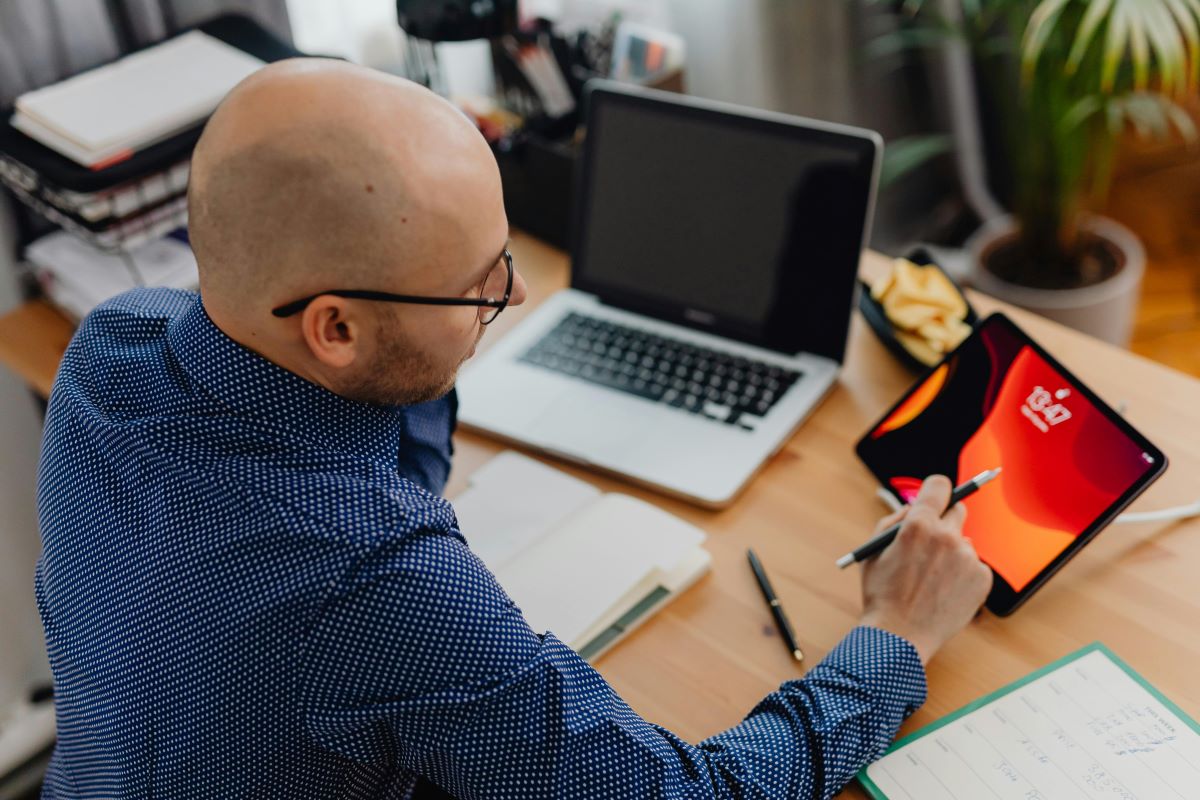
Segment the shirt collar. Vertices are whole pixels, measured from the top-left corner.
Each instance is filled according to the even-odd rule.
[[[394,469],[404,430],[403,407],[376,406],[346,399],[281,367],[231,339],[213,323],[205,311],[200,296],[196,295],[184,313],[171,321],[167,333],[169,346],[183,370],[200,390],[239,416],[270,420],[322,446],[379,460]]]

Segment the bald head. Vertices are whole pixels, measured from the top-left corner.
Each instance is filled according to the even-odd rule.
[[[213,115],[194,153],[189,191],[190,236],[200,268],[201,289],[206,307],[216,318],[243,319],[260,306],[331,288],[367,288],[396,291],[437,280],[436,273],[449,243],[466,235],[479,204],[499,201],[500,185],[494,157],[472,124],[449,103],[415,83],[342,62],[320,59],[297,59],[269,65],[236,87]]]
[[[202,300],[209,317],[226,335],[280,366],[347,398],[369,403],[404,404],[431,399],[447,392],[483,332],[478,306],[402,304],[328,294],[338,289],[477,301],[487,286],[504,285],[508,263],[502,256],[509,232],[496,160],[474,125],[449,103],[412,82],[341,62],[321,59],[297,59],[267,66],[237,86],[212,116],[194,152],[189,190],[190,237],[199,265]],[[298,313],[276,318],[270,310],[302,298],[312,298]],[[514,276],[510,303],[519,304],[525,295],[520,274]]]

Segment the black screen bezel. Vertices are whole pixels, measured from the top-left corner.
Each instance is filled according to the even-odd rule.
[[[1155,466],[1136,481],[1077,536],[1075,540],[1037,574],[1019,593],[993,570],[993,585],[986,602],[987,609],[998,616],[1008,616],[1028,600],[1051,577],[1089,542],[1166,470],[1168,463],[1166,455],[1090,389],[1004,314],[996,312],[984,319],[966,340],[940,362],[927,370],[867,431],[854,447],[858,457],[884,488],[903,503],[903,498],[891,487],[885,474],[874,467],[863,450],[875,430],[927,381],[934,371],[956,356],[959,350],[972,339],[981,335],[986,326],[1003,325],[1020,341],[1029,347],[1064,379],[1122,432],[1155,460]]]
[[[585,88],[584,109],[587,132],[576,167],[571,236],[571,287],[597,296],[604,303],[661,320],[790,355],[806,350],[803,342],[727,319],[698,320],[686,305],[661,301],[604,284],[588,275],[588,259],[583,247],[592,211],[592,169],[603,133],[592,124],[596,108],[603,103],[636,107],[670,108],[670,113],[686,118],[722,122],[746,129],[776,131],[787,130],[812,142],[844,148],[853,154],[860,169],[855,178],[862,181],[861,236],[854,249],[853,264],[846,265],[844,320],[837,320],[842,331],[840,351],[818,353],[843,363],[851,318],[856,297],[858,265],[871,228],[882,148],[876,135],[867,131],[750,109],[737,109],[670,93],[636,87],[627,87],[605,81],[593,81]],[[802,292],[797,292],[796,307],[802,306]]]

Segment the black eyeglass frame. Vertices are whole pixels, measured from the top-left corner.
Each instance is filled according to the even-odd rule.
[[[338,289],[323,291],[290,302],[272,309],[272,315],[283,319],[301,311],[314,300],[324,295],[330,295],[352,299],[356,299],[413,304],[443,306],[472,306],[482,308],[496,308],[496,312],[487,321],[481,320],[481,324],[486,325],[494,321],[507,306],[511,298],[514,279],[514,264],[512,255],[506,247],[502,253],[507,269],[507,281],[504,295],[501,299],[487,298],[453,298],[420,296],[397,294],[371,290],[344,290]]]

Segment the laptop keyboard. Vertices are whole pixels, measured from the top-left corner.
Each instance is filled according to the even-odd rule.
[[[654,334],[643,330],[571,312],[518,360],[670,406],[751,431],[803,373]]]

